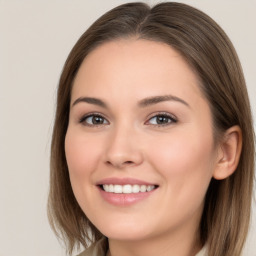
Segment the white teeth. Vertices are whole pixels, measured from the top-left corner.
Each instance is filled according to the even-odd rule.
[[[114,187],[111,183],[109,186],[108,184],[108,192],[114,192]]]
[[[128,184],[124,185],[118,185],[108,184],[110,185],[104,184],[103,186],[103,190],[107,192],[114,193],[119,193],[117,194],[123,193],[127,194],[131,193],[148,192],[149,192],[156,188],[156,186],[152,185],[132,185]]]
[[[131,193],[132,191],[132,186],[130,185],[124,185],[122,189],[122,192],[125,193]]]
[[[122,193],[122,186],[120,185],[114,185],[114,193]]]
[[[133,193],[137,193],[140,192],[140,186],[138,185],[133,185],[132,187],[132,191]]]
[[[149,186],[147,186],[147,192],[149,192],[153,190],[155,186],[151,185]]]
[[[142,185],[140,188],[141,193],[142,192],[146,192],[147,190],[147,186],[146,185]]]

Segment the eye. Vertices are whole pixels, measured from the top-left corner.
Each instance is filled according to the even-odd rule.
[[[169,114],[165,113],[161,114],[158,114],[152,117],[148,120],[146,124],[152,125],[156,125],[161,126],[168,125],[174,123],[178,122],[176,121],[178,120],[174,118],[174,117]]]
[[[102,115],[98,114],[90,114],[85,116],[80,119],[80,123],[81,123],[88,126],[97,126],[109,124],[109,123],[106,118],[105,119]]]

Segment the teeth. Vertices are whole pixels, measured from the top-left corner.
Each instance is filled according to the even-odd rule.
[[[104,191],[112,193],[118,193],[118,194],[122,193],[126,194],[133,193],[145,192],[149,192],[156,188],[156,186],[154,185],[132,185],[128,184],[124,185],[117,185],[109,184],[111,185],[104,184],[103,187]]]
[[[125,193],[131,193],[132,191],[132,186],[130,185],[124,185],[122,189],[122,192]]]
[[[122,186],[120,185],[114,185],[114,193],[122,193]]]
[[[111,185],[108,185],[108,188],[109,192],[114,192],[114,187],[111,183]]]
[[[153,190],[154,188],[154,186],[152,185],[148,186],[147,187],[147,192],[149,192]]]
[[[140,186],[138,185],[133,185],[132,188],[132,193],[136,193],[140,192]]]
[[[146,185],[142,185],[140,188],[141,193],[142,192],[146,192],[147,190],[147,186]]]

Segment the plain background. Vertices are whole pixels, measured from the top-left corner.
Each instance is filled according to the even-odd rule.
[[[49,152],[55,105],[56,89],[60,73],[65,60],[69,52],[79,37],[94,20],[111,8],[129,1],[115,0],[95,0],[91,1],[81,0],[41,0],[0,0],[0,161],[0,256],[64,256],[64,251],[51,231],[47,219],[46,208],[49,180]],[[254,114],[256,113],[256,71],[255,67],[256,53],[256,1],[246,0],[220,0],[214,1],[200,0],[180,1],[188,3],[204,11],[217,21],[230,37],[235,46],[243,66]],[[245,256],[256,256],[256,242],[255,204],[254,200],[254,212],[252,225],[244,253]],[[145,1],[151,4],[157,1]]]

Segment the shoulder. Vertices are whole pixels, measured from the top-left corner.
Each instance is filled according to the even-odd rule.
[[[105,237],[94,243],[88,248],[84,251],[78,255],[76,256],[105,256],[107,251],[108,247],[107,239]]]

